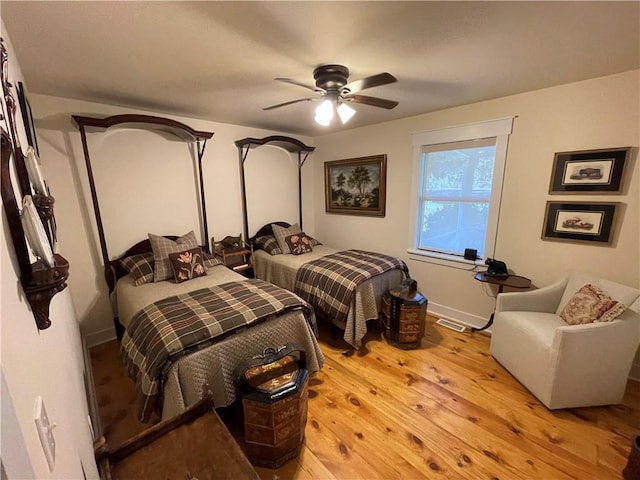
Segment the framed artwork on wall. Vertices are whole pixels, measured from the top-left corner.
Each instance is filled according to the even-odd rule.
[[[349,215],[380,216],[385,217],[386,201],[386,154],[325,162],[325,200],[326,212]]]
[[[542,234],[542,240],[550,240],[574,242],[583,242],[604,245],[608,245],[612,243],[616,222],[616,217],[620,208],[620,203],[614,202],[587,203],[583,202],[551,202],[547,202]]]
[[[559,152],[555,154],[553,167],[549,189],[549,194],[609,194],[621,192],[623,184],[625,167],[631,147],[569,152]]]

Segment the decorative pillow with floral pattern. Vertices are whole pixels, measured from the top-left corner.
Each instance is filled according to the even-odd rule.
[[[283,254],[289,254],[291,253],[288,245],[285,239],[288,236],[301,233],[302,231],[299,225],[296,223],[288,227],[283,227],[279,225],[275,224],[271,224],[272,230],[279,247],[282,251]]]
[[[299,255],[310,252],[313,250],[310,239],[303,231],[299,233],[293,234],[285,237],[285,241],[289,247],[290,252],[294,255]]]
[[[148,236],[154,256],[154,282],[169,280],[172,276],[172,266],[169,259],[169,254],[174,253],[182,252],[188,249],[198,247],[198,243],[194,232],[191,231],[186,234],[178,238],[174,241],[165,237],[149,233]]]
[[[169,259],[173,268],[174,276],[176,283],[180,283],[195,278],[206,275],[206,271],[204,265],[204,259],[202,250],[199,246],[182,252],[173,253],[169,254]]]
[[[271,224],[272,230],[275,238],[281,251],[285,254],[289,254],[290,252],[286,243],[285,237],[291,235],[298,233],[303,233],[299,225],[296,223],[288,227],[283,227],[279,225],[275,224]],[[307,236],[312,246],[322,245],[319,241],[309,236]]]
[[[560,317],[567,323],[571,325],[585,324],[595,322],[606,322],[614,320],[626,310],[626,306],[612,299],[597,287],[591,284],[586,284],[578,290],[560,313]]]

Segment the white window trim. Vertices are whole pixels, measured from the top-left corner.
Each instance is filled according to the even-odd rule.
[[[417,249],[418,227],[417,217],[419,209],[420,190],[422,179],[422,146],[492,137],[496,137],[494,170],[487,227],[487,234],[485,248],[485,257],[494,257],[497,232],[508,143],[508,139],[512,131],[514,117],[498,119],[416,133],[412,134],[413,154],[413,177],[411,203],[411,215],[409,245],[407,251],[410,259],[470,270],[484,263],[484,258],[472,261],[459,256]]]

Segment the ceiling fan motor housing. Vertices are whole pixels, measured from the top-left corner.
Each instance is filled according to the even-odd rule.
[[[348,83],[349,71],[347,68],[341,65],[323,65],[316,68],[313,73],[316,82],[316,86],[326,91],[338,91]]]
[[[398,81],[393,75],[385,72],[367,77],[348,83],[349,69],[342,65],[330,64],[317,66],[313,72],[316,87],[287,78],[276,78],[276,80],[302,87],[313,91],[326,101],[335,103],[335,107],[344,102],[351,102],[368,105],[380,108],[391,109],[397,106],[399,102],[380,98],[355,94],[366,89],[389,84]],[[317,100],[317,97],[294,100],[270,106],[262,110],[269,110],[303,102]]]

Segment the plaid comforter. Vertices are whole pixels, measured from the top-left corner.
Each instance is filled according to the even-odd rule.
[[[203,348],[213,343],[215,338],[239,328],[275,315],[300,309],[316,332],[314,310],[305,302],[289,291],[260,280],[247,280],[239,282],[232,282],[163,299],[146,307],[134,316],[122,340],[121,355],[130,375],[135,381],[140,404],[138,417],[145,423],[160,400],[162,376],[172,359],[195,349]]]
[[[341,322],[346,321],[355,291],[360,284],[375,276],[394,269],[401,269],[408,278],[409,274],[406,264],[400,259],[386,255],[358,250],[348,250],[335,253],[304,264],[298,271],[296,277],[294,292],[313,306],[319,314]]]

